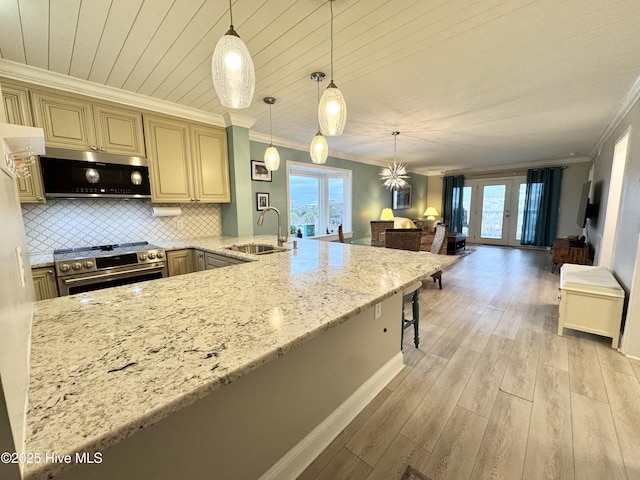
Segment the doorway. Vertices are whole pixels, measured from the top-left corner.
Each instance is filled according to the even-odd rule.
[[[464,212],[463,231],[467,236],[469,242],[492,245],[515,246],[520,245],[526,188],[526,176],[465,181],[465,186],[463,192],[463,206]]]

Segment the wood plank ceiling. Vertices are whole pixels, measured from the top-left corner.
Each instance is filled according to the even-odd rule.
[[[335,81],[347,99],[349,115],[344,136],[329,138],[330,149],[375,162],[389,161],[393,153],[392,130],[399,130],[397,158],[414,171],[442,171],[590,155],[609,122],[640,72],[640,1],[629,0],[335,0]],[[218,101],[211,81],[210,60],[217,41],[229,27],[228,2],[219,0],[0,0],[0,56],[4,59],[219,114],[227,111]],[[326,0],[234,0],[234,26],[249,48],[256,68],[257,85],[253,105],[238,113],[257,119],[253,131],[269,132],[268,109],[261,99],[269,95],[279,99],[273,108],[274,136],[308,145],[316,131],[316,86],[308,77],[314,70],[329,73],[329,6]]]

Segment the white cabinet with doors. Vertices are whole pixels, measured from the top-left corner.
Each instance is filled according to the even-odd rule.
[[[140,112],[112,104],[92,102],[89,98],[57,91],[31,90],[31,96],[35,125],[43,128],[47,146],[122,155],[145,156],[145,149],[142,122],[142,116]]]
[[[230,193],[226,138],[226,131],[222,128],[195,124],[165,116],[153,115],[144,115],[145,132],[148,149],[152,199],[153,202],[196,202],[209,203],[230,202]]]
[[[33,126],[29,102],[29,92],[27,88],[16,84],[2,82],[2,98],[4,106],[7,123],[26,126]],[[41,172],[39,164],[37,160],[34,164],[28,167],[29,173],[29,177],[16,179],[20,202],[23,203],[45,203],[45,198]]]

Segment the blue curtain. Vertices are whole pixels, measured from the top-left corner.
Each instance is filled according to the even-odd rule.
[[[462,203],[463,198],[464,176],[459,176],[447,176],[443,177],[443,192],[442,215],[444,222],[448,227],[450,232],[462,232],[463,216],[464,213]]]
[[[552,168],[532,169],[528,170],[524,212],[521,239],[521,245],[552,246],[556,234],[563,167],[554,167]]]

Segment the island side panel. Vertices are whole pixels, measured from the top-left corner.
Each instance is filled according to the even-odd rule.
[[[139,432],[102,453],[102,463],[98,465],[76,465],[54,477],[66,480],[95,480],[119,478],[135,479],[216,478],[255,479],[259,477],[322,422],[372,376],[399,353],[402,294],[397,294],[383,301],[381,318],[374,319],[374,308],[369,308],[261,367],[190,406]]]

